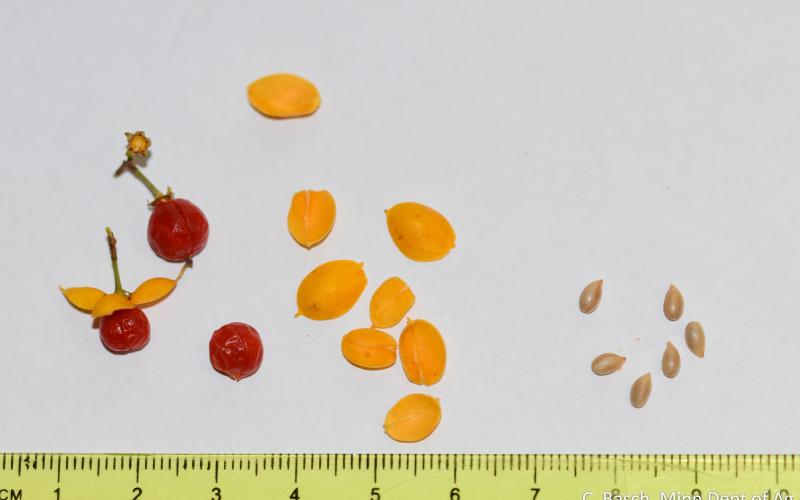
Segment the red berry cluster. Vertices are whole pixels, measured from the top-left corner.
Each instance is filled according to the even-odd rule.
[[[91,313],[94,318],[99,320],[100,339],[108,350],[115,353],[126,353],[142,349],[149,342],[151,325],[141,307],[159,302],[171,292],[187,267],[191,265],[191,260],[204,249],[208,241],[209,225],[204,213],[188,199],[175,198],[170,187],[164,194],[140,171],[149,156],[151,141],[143,132],[125,133],[128,141],[125,159],[117,170],[116,177],[128,171],[146,186],[154,198],[150,203],[151,211],[147,232],[148,243],[157,256],[172,262],[183,262],[184,266],[176,279],[153,278],[144,282],[131,293],[122,288],[117,262],[116,239],[110,229],[106,229],[115,281],[114,293],[107,294],[93,287],[80,287],[61,289],[67,300],[78,309]],[[215,331],[209,343],[210,360],[213,367],[237,381],[256,372],[263,358],[263,347],[258,332],[250,326],[242,323],[230,323]]]

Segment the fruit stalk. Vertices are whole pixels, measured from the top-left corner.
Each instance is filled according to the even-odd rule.
[[[119,176],[126,170],[131,172],[134,177],[141,181],[154,197],[154,203],[159,200],[168,197],[170,193],[165,194],[158,189],[143,173],[134,162],[132,158],[128,157],[116,171],[115,176]]]
[[[117,258],[117,252],[116,245],[117,241],[113,233],[109,227],[105,227],[109,247],[115,283],[115,288],[114,293],[125,293],[122,287]]]

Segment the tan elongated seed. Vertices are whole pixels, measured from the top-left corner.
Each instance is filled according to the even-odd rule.
[[[603,283],[602,278],[589,283],[582,291],[579,298],[579,307],[582,313],[591,314],[598,306],[602,297]]]
[[[700,322],[696,321],[690,321],[685,328],[685,339],[687,346],[693,354],[703,359],[705,352],[705,337],[704,330]]]
[[[676,321],[681,318],[684,308],[684,300],[682,294],[674,285],[671,284],[665,296],[663,306],[664,313],[667,319],[671,321]]]
[[[631,387],[630,396],[630,402],[634,408],[641,408],[646,405],[652,390],[652,379],[650,373],[646,373],[637,379]]]
[[[669,378],[673,378],[679,374],[681,362],[680,354],[676,347],[672,343],[668,341],[664,352],[662,356],[662,370],[665,376]]]
[[[611,374],[621,369],[626,360],[625,357],[612,353],[603,353],[596,357],[592,362],[591,369],[597,375],[603,376]]]

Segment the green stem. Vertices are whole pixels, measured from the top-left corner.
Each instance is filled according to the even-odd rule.
[[[116,245],[117,241],[113,233],[109,227],[105,227],[111,257],[112,267],[113,268],[115,283],[115,289],[114,293],[124,293],[124,290],[122,286],[118,266]]]
[[[138,179],[146,186],[153,196],[155,200],[157,200],[165,197],[164,193],[161,192],[141,171],[131,160],[127,167],[136,178]]]

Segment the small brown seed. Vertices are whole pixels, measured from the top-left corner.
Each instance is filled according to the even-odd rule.
[[[673,378],[679,374],[681,362],[680,357],[680,353],[672,343],[668,341],[662,357],[662,370],[665,376],[669,378]]]
[[[594,373],[601,376],[611,374],[621,369],[626,360],[625,357],[612,353],[603,353],[595,358],[592,362],[591,368]]]
[[[603,282],[602,278],[589,283],[582,291],[579,298],[579,307],[582,312],[588,314],[593,312],[598,306],[602,296]]]
[[[700,322],[696,321],[690,321],[685,328],[685,337],[686,343],[691,352],[700,358],[704,358],[705,348],[705,337],[704,330]]]
[[[630,396],[630,401],[633,407],[638,408],[642,408],[647,402],[651,393],[652,387],[651,373],[647,373],[637,379],[631,387]]]
[[[667,319],[671,321],[675,321],[681,318],[684,308],[684,300],[682,294],[674,285],[670,285],[669,289],[665,296],[663,306],[664,313]]]

